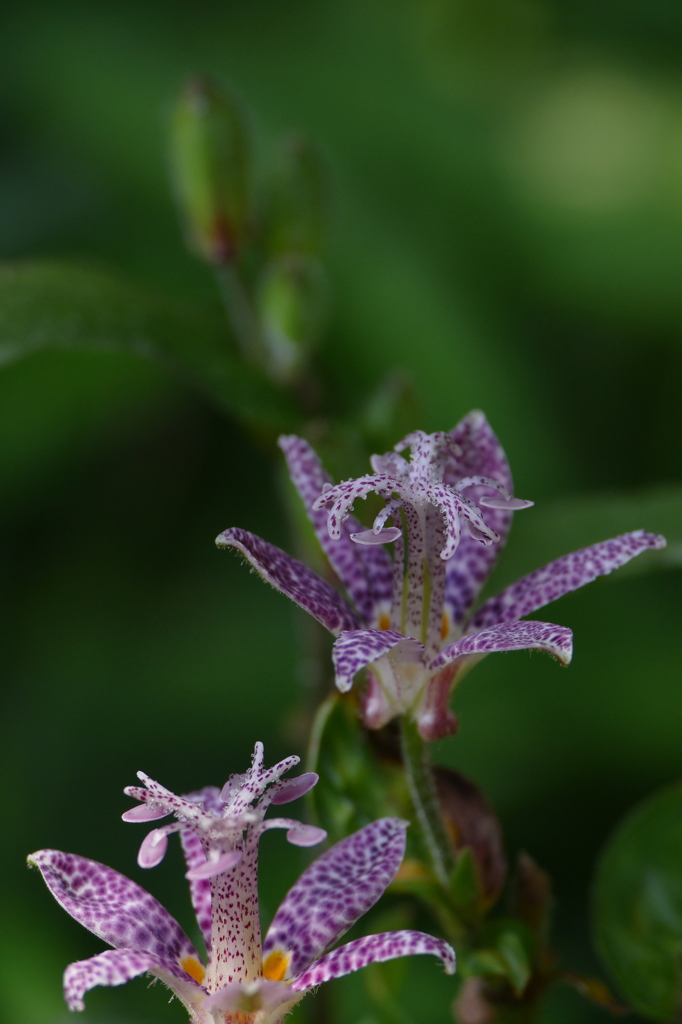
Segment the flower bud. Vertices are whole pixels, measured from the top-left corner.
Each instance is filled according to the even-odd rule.
[[[501,828],[492,808],[483,794],[471,781],[456,771],[438,766],[435,771],[436,785],[441,810],[447,831],[451,839],[454,853],[459,860],[463,851],[469,849],[478,872],[485,904],[489,906],[496,900],[505,882],[507,871]]]
[[[189,247],[209,263],[219,265],[233,260],[243,241],[248,224],[251,186],[249,133],[246,119],[239,105],[232,96],[210,79],[197,77],[188,81],[179,98],[173,116],[171,139],[171,160],[175,191],[184,223]]]
[[[262,276],[257,298],[257,304],[263,328],[272,376],[284,382],[292,381],[304,366],[321,335],[326,321],[328,304],[328,289],[325,275],[318,261],[311,257],[290,253],[271,262]]]

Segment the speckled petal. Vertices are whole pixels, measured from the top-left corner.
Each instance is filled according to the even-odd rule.
[[[374,621],[377,607],[389,603],[391,598],[392,563],[389,553],[381,546],[359,546],[351,540],[350,534],[362,532],[362,527],[355,517],[349,516],[344,524],[339,540],[331,540],[328,529],[328,513],[326,509],[312,510],[326,483],[332,483],[317,455],[307,442],[297,436],[281,436],[279,444],[286,458],[291,478],[302,500],[321,547],[360,614],[364,623],[369,625]]]
[[[446,541],[439,556],[445,561],[453,557],[460,541],[460,517],[470,528],[468,534],[487,546],[500,540],[498,534],[487,525],[478,507],[471,499],[455,492],[441,484],[433,484],[428,491],[429,499],[444,514]]]
[[[173,962],[153,954],[129,949],[116,949],[106,951],[92,958],[70,964],[64,973],[64,996],[70,1010],[82,1011],[84,1007],[83,995],[95,986],[118,986],[144,973],[150,973],[158,977],[181,998],[187,1003],[202,994],[203,989]]]
[[[464,657],[475,656],[479,658],[489,653],[533,648],[547,652],[566,665],[570,662],[572,654],[572,631],[566,627],[540,621],[514,621],[496,625],[464,636],[445,647],[429,666],[430,670],[435,670]]]
[[[198,959],[196,950],[177,922],[156,899],[131,880],[101,863],[79,856],[52,850],[41,850],[29,857],[29,863],[39,868],[47,885],[62,907],[81,924],[112,946],[150,953],[178,964],[187,957]]]
[[[210,951],[211,923],[211,884],[210,879],[197,879],[190,881],[190,891],[192,904],[198,924],[209,951]],[[181,842],[187,865],[189,871],[200,866],[205,860],[205,854],[200,840],[196,834],[188,830],[183,830],[180,834]]]
[[[513,514],[507,509],[486,509],[484,517],[486,525],[499,536],[499,540],[488,547],[464,532],[454,555],[446,564],[446,592],[445,599],[447,632],[463,623],[470,608],[491,572],[507,538]],[[494,479],[511,494],[513,490],[511,474],[503,449],[482,411],[475,411],[468,414],[453,430],[450,436],[460,446],[461,454],[451,456],[444,478],[444,483],[449,486],[455,486],[464,477],[481,476]],[[466,493],[477,505],[480,498],[489,496],[490,488],[473,486]]]
[[[264,957],[277,952],[290,959],[285,977],[297,976],[305,969],[375,903],[395,876],[404,854],[406,822],[396,818],[384,818],[372,823],[334,846],[307,869],[288,893],[276,914],[266,937],[263,949]]]
[[[336,636],[341,630],[357,628],[361,624],[359,618],[340,594],[309,568],[280,549],[257,536],[238,528],[232,528],[221,534],[215,542],[220,547],[233,547],[243,555],[267,582],[290,598],[302,608],[311,614]]]
[[[311,772],[307,772],[291,779],[281,781],[273,787],[271,801],[273,805],[281,805],[295,801],[306,794],[316,785],[319,780],[317,773]]]
[[[363,629],[365,630],[349,630],[340,634],[334,645],[332,655],[335,672],[335,683],[340,692],[347,692],[352,686],[354,677],[359,671],[400,645],[399,655],[403,661],[418,662],[423,658],[424,647],[418,640],[406,637],[397,631],[389,630]]]
[[[200,879],[190,880],[190,891],[192,903],[197,921],[208,950],[210,951],[211,925],[211,884],[210,879]],[[200,838],[193,832],[187,829],[180,832],[180,837],[183,851],[188,871],[198,868],[205,862],[206,856]],[[225,806],[220,799],[220,790],[216,787],[207,787],[191,794],[187,797],[202,804],[206,809],[219,811]]]
[[[569,592],[587,584],[601,575],[606,575],[646,550],[665,547],[666,542],[664,537],[638,530],[571,553],[537,570],[513,584],[496,597],[484,603],[473,617],[469,628],[481,628],[491,624],[520,618],[533,612]]]
[[[335,978],[357,971],[371,963],[382,962],[409,955],[431,954],[441,958],[448,974],[454,974],[456,963],[454,950],[445,942],[424,933],[408,930],[403,930],[367,936],[353,941],[327,954],[294,979],[289,987],[293,991],[303,991]]]

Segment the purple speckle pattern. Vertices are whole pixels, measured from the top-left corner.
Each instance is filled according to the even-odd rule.
[[[211,934],[211,886],[209,877],[190,880],[190,892],[192,904],[200,930],[210,954]],[[183,830],[180,834],[182,848],[189,871],[199,868],[205,863],[206,857],[202,843],[198,836],[190,830]],[[216,787],[207,787],[202,790],[189,795],[188,799],[202,803],[204,807],[219,813],[222,809],[223,805],[219,795],[221,791]]]
[[[327,526],[330,537],[335,541],[341,537],[342,525],[348,518],[357,500],[366,498],[368,494],[375,493],[387,497],[394,491],[402,490],[402,481],[384,474],[370,474],[357,478],[353,478],[329,487],[319,496],[313,507],[314,512],[328,506]],[[400,495],[404,501],[404,494]]]
[[[646,550],[665,547],[665,538],[639,529],[566,555],[524,577],[484,604],[473,617],[469,628],[478,629],[494,623],[517,619],[529,614],[569,592],[587,584],[602,575],[606,575]]]
[[[513,511],[533,504],[513,497],[512,479],[505,453],[482,411],[472,411],[450,433],[414,431],[397,444],[394,451],[370,458],[373,473],[333,485],[308,442],[290,435],[279,439],[292,477],[323,548],[356,605],[359,617],[325,581],[277,548],[242,530],[226,530],[217,543],[237,547],[266,579],[308,611],[337,636],[333,652],[337,688],[346,692],[359,671],[373,665],[361,707],[366,727],[380,728],[397,715],[409,712],[416,720],[422,737],[430,741],[452,733],[457,723],[448,706],[449,694],[462,667],[492,652],[534,647],[551,652],[566,665],[571,655],[571,631],[549,624],[513,624],[550,601],[614,569],[646,549],[664,546],[665,539],[639,530],[569,555],[526,577],[485,603],[471,619],[469,614],[508,537]],[[354,502],[373,491],[386,502],[374,521],[373,536],[393,538],[393,560],[381,544],[366,544],[370,531],[362,530],[351,514]],[[413,671],[418,660],[426,665],[422,676]],[[397,453],[410,448],[410,461]],[[424,568],[429,574],[429,590],[425,590]],[[509,629],[490,629],[508,623]]]
[[[215,543],[220,547],[232,547],[242,554],[266,581],[312,615],[333,634],[337,635],[341,630],[355,628],[361,625],[360,619],[340,594],[334,588],[301,562],[259,537],[239,528],[232,528],[219,535]]]
[[[272,922],[264,943],[263,952],[265,957],[276,948],[291,956],[287,977],[295,977],[351,927],[354,922],[374,905],[395,876],[404,855],[406,822],[395,818],[383,818],[369,825],[337,844],[308,868],[287,894]]]
[[[354,972],[371,963],[381,962],[409,955],[430,954],[437,956],[444,962],[446,973],[453,974],[456,964],[454,950],[445,942],[424,933],[408,930],[403,930],[367,936],[350,942],[325,955],[293,980],[289,988],[294,991],[303,991],[335,978]]]
[[[177,963],[187,956],[198,958],[195,948],[177,922],[157,900],[134,882],[103,864],[83,857],[54,850],[43,850],[29,857],[29,862],[39,868],[48,887],[62,907],[81,924],[103,940],[116,948],[126,948],[155,955]]]
[[[346,692],[351,688],[354,677],[359,671],[400,645],[402,660],[414,662],[422,660],[424,648],[420,642],[393,630],[384,630],[367,629],[361,630],[346,631],[340,634],[334,645],[332,656],[334,665],[336,685],[340,692]]]
[[[169,913],[148,893],[116,871],[85,858],[52,850],[38,851],[28,861],[39,869],[58,902],[78,921],[115,948],[68,966],[64,978],[65,998],[71,1010],[83,1010],[83,995],[94,986],[116,986],[147,972],[162,980],[188,1009],[193,1024],[214,1024],[218,1013],[224,1023],[278,1024],[308,988],[373,961],[425,951],[442,957],[448,969],[454,969],[454,953],[444,942],[419,933],[403,932],[359,940],[314,963],[378,899],[396,874],[404,853],[406,822],[393,817],[378,820],[336,845],[310,866],[286,896],[261,947],[257,881],[259,836],[269,828],[288,828],[288,839],[305,846],[322,840],[324,831],[289,818],[263,818],[271,802],[286,803],[308,791],[318,778],[311,772],[290,781],[280,778],[300,761],[294,755],[265,770],[262,744],[257,742],[249,771],[231,776],[221,790],[211,786],[180,798],[140,771],[143,786],[127,787],[126,792],[154,812],[175,815],[189,871],[194,871],[207,863],[218,865],[234,851],[240,853],[239,862],[192,883],[192,899],[209,954],[205,974],[192,943]],[[277,950],[287,959],[287,984],[263,978],[263,956]]]
[[[327,526],[327,511],[312,508],[324,488],[331,480],[311,446],[301,438],[292,435],[279,437],[279,445],[285,455],[291,479],[301,498],[322,549],[361,616],[365,624],[373,624],[377,608],[391,601],[392,565],[390,554],[380,545],[365,547],[352,542],[350,534],[363,531],[360,523],[352,516],[348,517],[337,540],[331,540]]]
[[[355,501],[374,492],[386,500],[388,506],[375,518],[374,529],[380,530],[387,516],[401,506],[407,515],[409,508],[425,510],[430,506],[436,507],[442,515],[445,529],[445,543],[439,555],[445,560],[453,555],[460,540],[460,519],[466,524],[472,537],[487,545],[499,540],[497,533],[488,525],[476,503],[443,478],[449,460],[458,457],[459,447],[448,434],[441,432],[430,434],[416,430],[396,445],[396,449],[412,448],[410,463],[392,453],[373,457],[372,463],[375,473],[324,488],[313,506],[314,511],[328,506],[328,531],[333,540],[340,536],[342,527]],[[416,536],[408,521],[408,534],[411,546]],[[494,481],[492,487],[506,492],[503,484]],[[466,476],[461,486],[471,488],[471,480]],[[479,483],[475,490],[482,490]],[[490,490],[490,482],[484,488]]]
[[[480,657],[489,653],[535,648],[551,654],[564,664],[569,664],[572,654],[572,631],[566,627],[538,621],[513,621],[495,625],[474,633],[468,634],[444,648],[428,668],[435,670],[466,657],[476,656]]]
[[[83,995],[95,986],[115,986],[120,985],[144,973],[150,973],[164,981],[180,997],[204,994],[203,989],[193,981],[172,961],[153,954],[130,949],[116,949],[106,951],[89,959],[73,963],[67,967],[64,976],[64,998],[70,1010],[80,1011],[84,1009]]]
[[[460,542],[460,518],[465,521],[469,535],[480,543],[488,546],[499,541],[499,535],[487,525],[480,510],[474,501],[442,484],[434,484],[429,489],[430,500],[443,514],[447,529],[446,541],[440,555],[443,560],[449,560],[454,556]]]
[[[446,586],[445,603],[454,627],[461,625],[486,580],[490,574],[505,543],[511,526],[512,515],[511,511],[485,508],[485,523],[500,538],[495,544],[487,545],[464,533],[454,556],[446,563]],[[460,453],[452,455],[445,471],[444,482],[455,487],[460,480],[473,476],[484,476],[495,480],[512,494],[512,477],[504,451],[483,413],[479,411],[473,411],[463,418],[450,434]],[[475,502],[490,494],[490,489],[479,485],[467,489],[467,496]]]

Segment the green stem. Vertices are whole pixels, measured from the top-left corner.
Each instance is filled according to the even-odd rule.
[[[264,347],[261,326],[240,274],[234,264],[230,263],[216,267],[216,277],[225,308],[242,353],[247,360],[261,365],[264,360]]]
[[[454,863],[450,846],[441,815],[430,765],[430,760],[426,743],[419,734],[415,723],[403,715],[400,720],[402,757],[417,821],[436,877],[445,888],[449,888],[449,879]]]

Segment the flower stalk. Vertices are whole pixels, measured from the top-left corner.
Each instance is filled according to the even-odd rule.
[[[403,715],[400,719],[400,735],[403,764],[419,830],[428,855],[430,864],[436,878],[445,889],[449,889],[449,876],[455,864],[440,810],[431,768],[429,754],[426,743],[422,738],[414,721]]]

